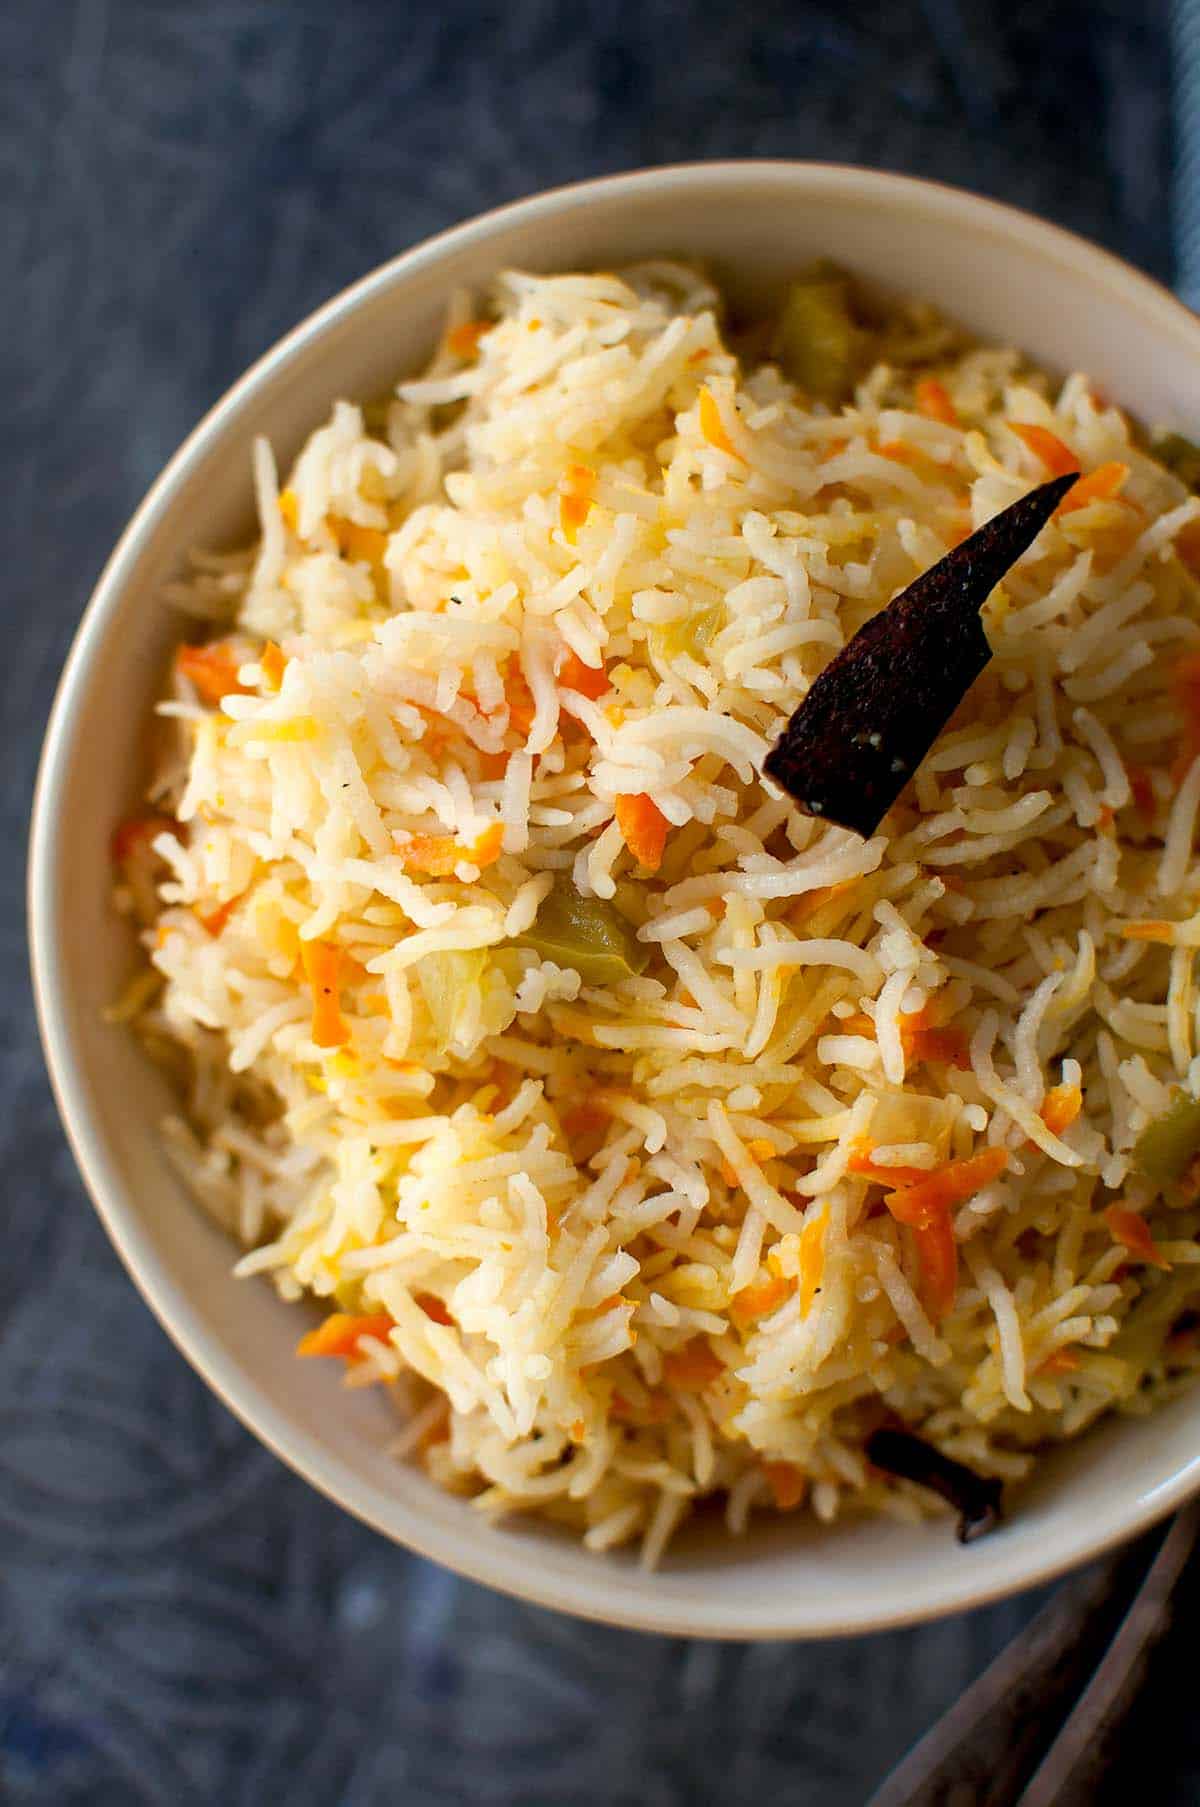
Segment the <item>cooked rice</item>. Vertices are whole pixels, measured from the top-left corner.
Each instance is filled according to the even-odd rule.
[[[733,356],[715,292],[694,271],[658,264],[625,275],[504,276],[483,337],[460,299],[430,371],[371,411],[340,401],[280,484],[266,443],[253,456],[263,536],[253,556],[203,557],[171,601],[233,630],[242,686],[214,709],[179,675],[169,703],[184,749],[153,791],[185,827],[156,836],[157,897],[138,858],[127,860],[120,901],[139,910],[160,992],[130,994],[147,1045],[178,1072],[186,1103],[167,1140],[198,1197],[250,1250],[238,1271],[393,1327],[361,1344],[347,1379],[391,1387],[410,1425],[398,1448],[486,1511],[533,1510],[569,1523],[597,1550],[635,1539],[653,1561],[696,1499],[722,1495],[730,1525],[803,1491],[822,1520],[850,1506],[909,1516],[924,1497],[867,1466],[863,1438],[887,1414],[982,1470],[1019,1479],[1040,1447],[1169,1388],[1195,1357],[1171,1328],[1193,1290],[1195,1211],[1166,1203],[1132,1166],[1134,1141],[1179,1085],[1198,1088],[1194,835],[1200,759],[1173,776],[1182,727],[1171,666],[1200,645],[1197,587],[1174,548],[1200,507],[1132,438],[1125,418],[1077,377],[1058,390],[1011,351],[972,347],[915,313],[841,414],[806,404],[774,366]],[[802,815],[757,776],[764,754],[832,652],[922,569],[1044,476],[1009,421],[1048,427],[1088,470],[1114,459],[1131,467],[1124,490],[1052,521],[985,609],[994,660],[871,841]],[[932,1322],[913,1240],[851,1161],[865,1140],[879,1162],[918,1170],[1001,1145],[1009,1168],[955,1211],[962,1260],[953,1310]],[[643,945],[645,971],[599,985],[525,941],[553,884],[613,903]],[[317,1046],[301,951],[336,948],[345,1046]],[[668,828],[660,870],[638,870],[614,814],[617,798],[649,796]],[[1131,1261],[1101,1215],[1113,1199],[1150,1216],[1172,1273]],[[903,1023],[915,1011],[963,1036],[964,1065],[914,1057]],[[962,425],[928,419],[914,405],[914,346],[948,391]],[[1058,1134],[1041,1120],[1050,1087],[1081,1083],[1083,1112]],[[412,836],[450,837],[452,870],[415,870]],[[1122,938],[1124,922],[1169,918],[1174,946]],[[822,1218],[823,1267],[806,1299],[804,1233]],[[267,636],[287,655],[277,693],[258,663]],[[471,859],[498,826],[499,857]]]

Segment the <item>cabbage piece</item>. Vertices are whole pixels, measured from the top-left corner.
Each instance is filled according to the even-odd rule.
[[[417,978],[429,1015],[435,1039],[441,1052],[469,1053],[471,1044],[479,1039],[471,1030],[481,1019],[479,992],[487,962],[486,952],[479,950],[449,950],[426,954],[416,965]]]
[[[559,966],[576,970],[586,985],[613,985],[645,970],[649,960],[649,950],[637,940],[633,929],[612,904],[599,898],[582,896],[567,879],[560,876],[540,907],[534,924],[518,941],[518,945],[527,947]]]

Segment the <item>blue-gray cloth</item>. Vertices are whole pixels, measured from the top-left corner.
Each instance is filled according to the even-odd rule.
[[[1029,1598],[921,1630],[826,1646],[727,1648],[599,1630],[517,1605],[416,1560],[343,1516],[267,1455],[210,1396],[139,1303],[84,1197],[52,1109],[32,1023],[23,953],[22,849],[37,746],[58,669],[99,566],[140,495],[187,430],[241,369],[314,305],[390,253],[489,204],[587,174],[684,158],[755,154],[860,160],[969,185],[1039,210],[1171,278],[1175,218],[1182,279],[1200,293],[1200,37],[1196,5],[1134,0],[802,4],[797,0],[446,0],[422,6],[357,0],[8,0],[0,9],[0,545],[4,756],[0,796],[9,855],[0,872],[0,1124],[4,1204],[0,1299],[0,1794],[5,1803],[186,1807],[287,1800],[290,1807],[532,1807],[857,1802],[1031,1612]],[[1200,1774],[1195,1713],[1175,1711],[1153,1735],[1157,1767],[1138,1778],[1140,1800],[1194,1801]],[[1179,171],[1172,198],[1172,69],[1180,81]]]

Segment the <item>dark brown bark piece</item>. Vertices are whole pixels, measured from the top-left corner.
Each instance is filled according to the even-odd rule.
[[[959,1512],[958,1540],[965,1545],[988,1532],[999,1522],[1003,1483],[996,1479],[981,1476],[907,1430],[882,1428],[869,1435],[865,1445],[866,1458],[877,1468],[933,1491]]]
[[[1045,483],[1000,513],[929,569],[858,631],[821,673],[764,762],[764,771],[806,812],[870,837],[992,655],[978,613],[994,588],[1035,539],[1079,474],[1074,472]]]

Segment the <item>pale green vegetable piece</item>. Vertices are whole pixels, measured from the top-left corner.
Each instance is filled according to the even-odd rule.
[[[1142,1132],[1135,1145],[1134,1158],[1139,1172],[1160,1185],[1171,1185],[1182,1179],[1191,1163],[1200,1155],[1200,1100],[1180,1090],[1160,1116],[1152,1120]]]
[[[417,965],[417,976],[439,1047],[445,1053],[454,1042],[464,1007],[481,982],[487,963],[487,955],[481,950],[458,951],[452,950],[426,954]]]
[[[1170,470],[1189,488],[1195,490],[1200,489],[1200,446],[1180,433],[1169,433],[1155,441],[1152,450],[1156,459]]]
[[[638,941],[632,928],[609,901],[582,896],[566,878],[560,877],[540,907],[534,924],[518,942],[561,967],[575,969],[587,985],[611,985],[645,970],[650,951]]]
[[[772,350],[785,374],[810,395],[830,403],[839,403],[850,395],[862,358],[865,336],[856,323],[851,310],[849,277],[836,266],[823,260],[790,283],[776,329]]]
[[[721,626],[724,612],[720,604],[715,604],[673,621],[657,624],[650,629],[651,650],[659,659],[671,659],[686,654],[695,658],[709,645]]]

